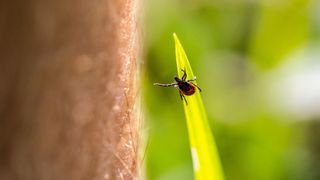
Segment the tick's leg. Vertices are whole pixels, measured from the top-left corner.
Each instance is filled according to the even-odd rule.
[[[183,69],[180,70],[184,73],[181,79],[184,81],[186,80],[187,76],[186,71]]]
[[[179,91],[180,97],[183,102],[183,99],[186,103],[186,105],[188,105],[187,101],[185,97],[181,92],[182,91]]]
[[[176,82],[169,84],[155,83],[152,85],[155,85],[163,87],[173,87],[171,86],[176,87],[177,87],[177,83]]]
[[[202,91],[200,87],[195,84],[191,82],[189,83],[191,83],[198,88],[200,92]]]
[[[194,76],[193,79],[187,80],[187,82],[194,81],[196,80],[196,76]]]

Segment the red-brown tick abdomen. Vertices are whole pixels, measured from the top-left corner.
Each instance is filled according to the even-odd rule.
[[[180,92],[183,94],[188,96],[194,94],[196,90],[196,87],[192,84],[188,82],[179,82],[178,84]]]

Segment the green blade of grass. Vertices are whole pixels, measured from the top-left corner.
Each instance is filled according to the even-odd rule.
[[[185,114],[187,122],[188,131],[191,150],[195,179],[198,180],[206,180],[210,179],[215,180],[223,180],[224,177],[218,153],[214,139],[211,132],[202,100],[200,93],[197,90],[196,93],[190,96],[186,96],[186,98],[188,105],[183,101]],[[173,35],[175,43],[176,60],[177,64],[178,74],[181,78],[183,71],[182,73],[181,69],[185,69],[187,73],[187,79],[192,79],[194,76],[191,67],[184,50],[175,32]]]

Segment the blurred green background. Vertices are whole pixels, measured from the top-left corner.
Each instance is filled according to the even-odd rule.
[[[172,33],[176,32],[184,47],[194,71],[198,78],[198,84],[203,90],[202,95],[212,130],[216,140],[225,174],[227,180],[320,180],[320,1],[314,0],[210,0],[152,0],[144,7],[146,24],[145,33],[145,55],[143,83],[144,104],[148,146],[145,153],[146,179],[155,180],[193,180],[192,165],[185,119],[182,105],[177,90],[173,88],[164,88],[153,86],[153,82],[169,83],[173,81],[173,76],[177,74]]]

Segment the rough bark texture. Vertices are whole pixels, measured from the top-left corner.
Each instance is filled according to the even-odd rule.
[[[44,180],[49,179],[55,180],[106,179],[137,179],[137,130],[136,99],[137,37],[136,0],[79,0],[75,1],[53,0],[13,0],[0,2],[0,154],[0,179]]]

